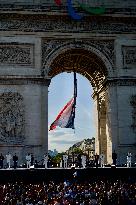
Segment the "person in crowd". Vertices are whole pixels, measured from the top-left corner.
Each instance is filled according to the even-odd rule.
[[[117,166],[116,165],[117,158],[117,154],[114,149],[114,152],[112,154],[113,165]]]
[[[0,204],[3,205],[56,205],[96,205],[136,205],[135,188],[135,181],[126,178],[118,180],[97,178],[93,180],[91,179],[85,182],[79,182],[78,180],[74,181],[66,181],[65,183],[61,181],[54,181],[31,183],[26,183],[20,182],[12,183],[0,184]]]
[[[17,167],[18,159],[18,157],[15,152],[15,155],[13,157],[14,169],[18,168]]]
[[[31,154],[29,152],[26,156],[26,159],[27,169],[30,169],[31,161]]]
[[[10,170],[11,165],[11,161],[12,157],[10,153],[8,152],[7,156],[6,154],[7,165]]]
[[[3,165],[4,157],[2,153],[1,152],[0,159],[0,169],[4,168],[3,167]]]

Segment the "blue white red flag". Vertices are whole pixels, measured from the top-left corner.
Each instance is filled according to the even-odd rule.
[[[75,112],[74,97],[72,97],[72,98],[64,107],[58,115],[55,120],[51,125],[49,130],[53,130],[54,129],[58,126],[62,128],[70,128],[74,129],[74,124]]]

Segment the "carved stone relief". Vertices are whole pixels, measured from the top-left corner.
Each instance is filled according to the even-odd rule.
[[[54,31],[55,32],[84,32],[100,33],[104,33],[109,34],[122,32],[125,33],[132,33],[136,32],[136,27],[135,20],[131,18],[131,21],[127,19],[125,20],[119,19],[115,20],[107,19],[101,17],[101,19],[99,18],[87,19],[80,21],[76,22],[74,21],[70,21],[70,18],[63,16],[63,18],[57,18],[40,15],[31,15],[31,19],[29,15],[22,16],[24,15],[15,15],[17,16],[10,14],[2,14],[2,16],[0,22],[0,30],[3,31],[9,30],[11,31],[40,32]]]
[[[112,40],[105,40],[99,41],[95,40],[75,39],[69,40],[59,39],[45,40],[45,42],[43,38],[42,53],[43,69],[43,73],[46,77],[48,74],[49,70],[46,70],[51,66],[46,66],[46,62],[51,58],[52,60],[51,54],[57,53],[57,51],[59,56],[60,57],[56,56],[55,61],[52,62],[52,67],[54,67],[59,73],[63,70],[66,71],[68,68],[69,70],[75,66],[75,70],[78,69],[77,72],[80,71],[81,74],[89,79],[94,89],[98,89],[102,83],[105,79],[105,77],[107,74],[104,64],[99,57],[95,60],[95,53],[93,58],[88,56],[89,55],[93,55],[93,52],[90,52],[90,54],[85,53],[85,52],[89,52],[89,46],[92,48],[97,50],[101,52],[111,63],[111,65],[114,65],[114,41]],[[58,53],[59,48],[61,50],[62,47],[62,53]],[[86,72],[87,73],[88,71],[89,75],[87,76]],[[74,54],[72,57],[72,52],[74,52]],[[97,62],[97,66],[96,67],[95,62]],[[65,49],[69,49],[66,52]],[[75,51],[72,50],[75,49]],[[61,67],[61,71],[60,70]]]
[[[136,47],[132,46],[124,46],[122,47],[123,57],[123,67],[126,68],[136,68]]]
[[[111,79],[109,78],[106,83],[107,87],[109,86],[113,87],[111,86],[136,86],[136,79],[130,78],[125,79],[127,78],[122,79],[124,78],[120,79]]]
[[[68,47],[77,48],[81,48],[86,49],[86,45],[88,45],[98,49],[100,51],[106,56],[113,66],[115,61],[114,56],[114,41],[112,40],[101,40],[103,41],[98,40],[94,40],[90,39],[86,40],[85,39],[75,40],[66,40],[60,39],[62,40],[56,39],[58,40],[54,39],[56,40],[49,40],[43,41],[42,52],[42,56],[43,64],[49,58],[47,57],[51,55],[50,54],[61,47],[65,46],[63,45],[68,45]]]
[[[67,41],[58,39],[56,40],[49,40],[43,41],[42,48],[42,58],[43,65],[44,67],[44,63],[47,61],[45,60],[49,58],[47,57],[58,48],[62,46],[64,43],[65,45],[65,42]]]
[[[23,97],[18,93],[7,92],[0,95],[0,143],[17,144],[19,144],[23,142],[24,138],[24,121],[25,123],[24,114]]]
[[[136,95],[132,95],[130,101],[130,103],[132,107],[132,125],[131,126],[134,132],[136,133]]]
[[[20,45],[1,44],[0,47],[0,64],[5,65],[17,65],[28,66],[32,66],[33,64],[33,45],[24,45],[24,44],[22,45],[18,44]]]
[[[89,41],[85,41],[85,43],[90,45],[96,48],[105,54],[105,55],[111,63],[113,66],[115,62],[114,49],[114,41],[112,40],[106,40],[108,41],[104,40],[87,40]]]

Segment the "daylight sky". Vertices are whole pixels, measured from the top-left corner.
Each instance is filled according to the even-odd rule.
[[[77,103],[76,108],[75,127],[75,131],[69,128],[60,128],[58,127],[54,130],[48,132],[48,138],[49,142],[48,147],[51,150],[57,149],[57,151],[61,152],[66,150],[67,149],[75,143],[80,141],[84,139],[95,137],[95,132],[94,111],[94,105],[93,100],[91,96],[93,92],[90,82],[84,77],[81,75],[77,74]],[[49,127],[61,110],[66,104],[69,101],[73,94],[73,73],[66,73],[66,72],[58,75],[53,78],[49,87],[49,98],[48,102],[49,106],[48,111],[48,117]]]

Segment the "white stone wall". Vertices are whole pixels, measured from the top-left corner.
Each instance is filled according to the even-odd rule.
[[[128,151],[131,151],[133,156],[133,161],[134,159],[134,155],[136,155],[136,147],[133,145],[136,144],[136,131],[133,130],[132,125],[133,121],[132,116],[133,108],[130,103],[130,100],[132,95],[136,95],[136,87],[134,86],[128,87],[130,86],[121,86],[119,87],[118,88],[118,127],[119,143],[122,159],[119,159],[122,161],[125,157]]]
[[[132,113],[133,109],[130,103],[130,99],[132,95],[136,95],[136,87],[134,86],[126,86],[112,85],[111,87],[110,85],[106,92],[107,106],[106,105],[107,111],[107,134],[108,138],[107,143],[107,151],[111,145],[112,143],[112,153],[115,149],[118,155],[118,163],[125,163],[126,161],[126,156],[128,151],[133,151],[133,163],[134,161],[134,157],[136,154],[135,144],[136,142],[136,132],[134,132],[132,126],[131,128],[132,122]]]
[[[1,83],[0,88],[0,93],[11,92],[20,93],[23,98],[24,107],[25,111],[25,139],[22,144],[17,144],[11,145],[11,143],[7,144],[1,143],[0,146],[0,153],[7,154],[8,150],[12,153],[16,152],[19,157],[19,162],[24,162],[26,153],[29,152],[34,154],[36,160],[40,160],[44,153],[47,152],[48,148],[47,131],[48,133],[48,109],[47,104],[48,100],[48,86],[41,85],[35,82],[31,82],[30,83],[31,79],[24,79],[29,76],[33,76],[34,79],[36,75],[41,75],[41,60],[42,56],[41,47],[41,38],[32,36],[23,36],[17,35],[19,36],[0,36],[0,53],[1,57],[0,66],[0,76],[4,78],[5,76],[5,82]],[[14,76],[22,76],[24,80],[19,83],[14,82]],[[9,75],[12,80],[7,80]]]
[[[30,152],[34,154],[35,158],[35,159],[40,160],[45,152],[47,152],[48,148],[48,118],[48,108],[47,104],[48,100],[48,86],[43,86],[35,84],[29,84],[25,85],[0,85],[0,94],[6,92],[16,92],[20,93],[23,97],[24,101],[23,101],[25,109],[25,138],[24,142],[20,145],[16,144],[12,146],[10,143],[6,147],[6,144],[4,144],[0,145],[0,152],[3,152],[5,155],[8,151],[8,150],[12,153],[16,152],[19,156],[19,161],[24,161],[26,153]]]

